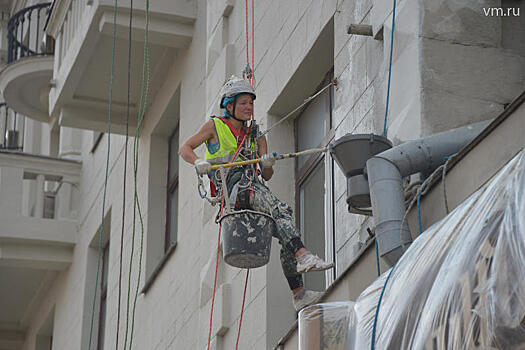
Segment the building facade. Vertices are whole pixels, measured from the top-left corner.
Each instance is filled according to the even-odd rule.
[[[213,115],[219,115],[219,89],[232,74],[241,76],[248,61],[254,70],[257,96],[254,115],[262,130],[266,130],[317,92],[324,90],[267,135],[270,151],[283,154],[327,145],[346,134],[385,134],[394,144],[500,116],[500,120],[447,174],[450,206],[455,207],[524,147],[525,115],[520,100],[514,101],[525,90],[525,21],[520,17],[524,4],[520,1],[399,0],[396,4],[385,0],[255,1],[255,7],[240,0],[161,0],[157,1],[57,0],[51,3],[2,0],[2,70],[0,74],[0,90],[11,111],[3,114],[3,136],[18,130],[17,147],[9,147],[5,136],[0,153],[0,349],[46,350],[94,349],[131,347],[135,349],[206,349],[211,328],[211,349],[235,349],[247,272],[227,265],[219,254],[216,290],[213,298],[218,238],[217,209],[199,197],[195,169],[178,158],[178,147]],[[346,178],[328,153],[278,162],[268,187],[292,207],[307,247],[336,265],[334,269],[305,276],[306,288],[327,292],[323,300],[354,300],[377,276],[373,231],[374,217],[347,212]],[[239,344],[240,349],[297,349],[296,312],[279,261],[279,245],[274,239],[269,265],[249,271]],[[445,216],[439,183],[421,203],[424,228]],[[413,232],[417,232],[417,218],[413,210],[407,216]],[[348,32],[349,25],[365,25],[366,33]],[[382,273],[390,266],[381,260]],[[26,119],[14,121],[14,112]],[[212,302],[215,308],[210,328]],[[338,83],[325,89],[335,79]]]

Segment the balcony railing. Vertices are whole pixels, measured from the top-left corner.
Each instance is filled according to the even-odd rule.
[[[6,103],[0,103],[0,149],[3,149],[15,151],[23,151],[25,125],[25,117],[8,107]]]
[[[10,18],[8,25],[8,63],[15,62],[21,58],[29,56],[50,55],[54,54],[54,40],[45,34],[43,29],[48,15],[50,11],[51,3],[43,3],[28,7],[19,11]]]
[[[72,194],[78,191],[78,185],[80,178],[81,163],[77,161],[56,158],[47,156],[8,152],[0,150],[0,219],[6,217],[27,217],[44,218],[60,220],[72,220],[76,219],[77,202],[73,200],[79,194]]]
[[[0,265],[24,268],[51,270],[61,270],[71,265],[73,248],[77,240],[77,216],[79,205],[79,192],[78,185],[80,180],[81,162],[38,155],[0,150],[0,252]]]

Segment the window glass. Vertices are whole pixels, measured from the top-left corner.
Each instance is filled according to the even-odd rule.
[[[97,350],[103,350],[104,346],[105,336],[106,314],[107,306],[107,291],[108,279],[109,257],[109,243],[103,248],[102,262],[101,281],[100,304],[99,325],[98,339],[98,343]]]
[[[300,206],[300,228],[305,246],[321,258],[325,259],[325,205],[324,201],[325,195],[325,170],[324,161],[320,161],[318,164],[299,188]],[[322,270],[318,272],[311,272],[304,275],[304,279],[306,288],[319,291],[325,289],[325,274]]]
[[[179,160],[178,152],[179,136],[178,127],[170,137],[168,144],[169,149],[167,195],[167,223],[165,237],[165,252],[176,242],[177,238],[178,208],[178,182]]]
[[[329,128],[327,115],[330,113],[330,89],[327,89],[312,101],[298,118],[297,125],[297,151],[302,151],[304,150],[318,147],[325,136]],[[308,158],[309,157],[298,157],[298,168],[300,168],[304,165]]]
[[[172,180],[173,176],[178,175],[179,167],[179,157],[178,153],[179,143],[179,136],[178,127],[174,134],[170,137],[169,144],[169,178]]]
[[[169,232],[168,243],[168,247],[175,242],[176,242],[177,238],[178,211],[178,185],[171,194],[170,192],[169,200],[170,214]]]
[[[108,266],[109,248],[109,244],[104,248],[103,252],[102,261],[102,272],[101,285],[101,289],[105,289],[107,285],[108,279]]]
[[[104,298],[101,302],[100,308],[99,335],[98,346],[98,350],[103,350],[104,348],[105,334],[106,312],[106,299],[104,296]]]

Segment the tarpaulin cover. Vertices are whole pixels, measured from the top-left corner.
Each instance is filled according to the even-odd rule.
[[[382,298],[375,329],[375,349],[525,349],[525,152],[522,151],[480,189],[444,218],[429,228],[412,244],[394,267]],[[375,317],[379,299],[389,273],[389,269],[362,293],[356,302],[318,304],[304,309],[299,314],[299,346],[300,350],[335,349],[371,349]]]

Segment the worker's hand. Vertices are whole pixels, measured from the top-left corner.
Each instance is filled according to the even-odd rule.
[[[196,171],[198,175],[203,175],[209,173],[211,170],[211,165],[208,161],[198,158],[194,161],[194,164]]]
[[[260,162],[263,168],[270,168],[274,165],[276,160],[273,155],[269,154],[264,154],[261,158],[261,162]]]

